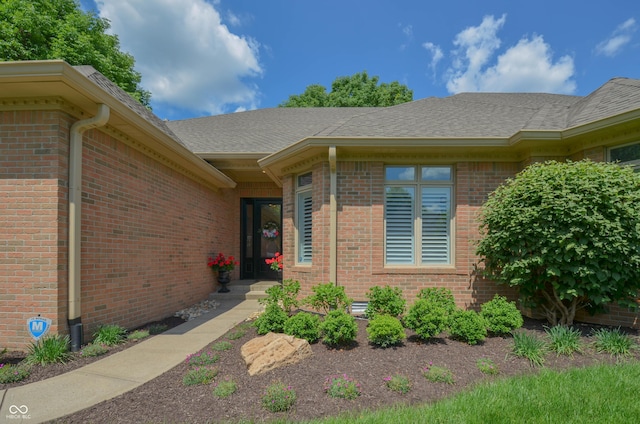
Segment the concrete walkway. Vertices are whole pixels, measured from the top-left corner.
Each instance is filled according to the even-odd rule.
[[[58,418],[81,410],[129,391],[162,374],[185,360],[187,355],[199,351],[260,309],[257,299],[238,300],[233,298],[214,297],[219,303],[216,309],[170,330],[103,359],[81,368],[46,380],[0,391],[0,423],[39,423]]]

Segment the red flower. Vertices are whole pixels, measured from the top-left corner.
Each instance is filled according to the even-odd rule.
[[[224,271],[229,271],[233,270],[238,263],[233,256],[225,257],[223,253],[219,253],[216,258],[209,257],[207,265],[211,267],[213,270]]]
[[[271,269],[276,271],[278,270],[282,270],[283,268],[283,255],[278,252],[276,252],[274,257],[269,259],[265,259],[265,263],[270,266]]]

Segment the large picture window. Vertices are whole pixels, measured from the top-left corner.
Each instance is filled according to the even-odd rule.
[[[296,187],[296,207],[297,213],[296,218],[297,240],[297,262],[301,264],[311,264],[312,258],[312,213],[313,209],[312,192],[312,174],[308,173],[303,175],[298,176]]]
[[[453,178],[451,166],[387,166],[385,172],[385,265],[411,265],[415,266],[444,265],[451,263],[451,235]]]

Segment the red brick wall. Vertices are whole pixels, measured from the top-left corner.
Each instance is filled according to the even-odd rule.
[[[476,216],[478,209],[492,191],[506,178],[514,175],[518,170],[518,164],[492,163],[460,163],[455,166],[455,241],[454,251],[455,265],[435,268],[384,267],[384,164],[380,162],[337,162],[337,216],[338,226],[337,283],[345,287],[346,293],[356,301],[367,301],[366,292],[373,286],[390,285],[400,287],[408,300],[413,301],[420,289],[427,287],[446,287],[452,290],[459,305],[476,307],[481,303],[491,298],[497,292],[514,296],[513,291],[490,282],[477,282],[474,272],[477,259],[473,242],[479,238]],[[309,295],[312,285],[329,282],[329,172],[327,163],[314,166],[313,174],[314,204],[313,227],[313,263],[311,267],[285,265],[285,278],[300,280],[302,287],[301,296]],[[286,256],[295,257],[294,221],[295,177],[287,177],[284,182],[285,248]]]
[[[206,266],[207,256],[222,249],[227,254],[239,256],[239,197],[234,189],[214,190],[198,183],[169,166],[166,159],[153,159],[99,130],[85,132],[83,160],[82,253],[82,320],[87,340],[99,324],[118,324],[130,328],[171,315],[175,311],[204,299],[215,287],[214,273]],[[39,314],[53,320],[52,332],[67,333],[67,236],[68,141],[70,124],[75,121],[62,112],[24,112],[0,112],[0,161],[0,275],[8,277],[0,281],[0,346],[23,350],[31,340],[26,327],[26,319]]]
[[[218,252],[239,257],[239,201],[235,191],[229,189],[214,191],[188,178],[176,170],[164,165],[98,130],[85,132],[83,163],[82,261],[83,326],[89,334],[100,324],[117,324],[133,327],[167,316],[180,309],[204,299],[215,287],[214,273],[206,264],[208,256]],[[237,278],[238,269],[233,271],[232,278]]]
[[[61,297],[66,298],[66,274],[59,271],[66,268],[66,235],[63,223],[67,220],[66,209],[60,206],[66,197],[66,176],[64,172],[68,159],[68,144],[63,139],[70,125],[69,117],[62,113],[53,111],[1,111],[0,116],[0,346],[12,349],[24,349],[32,340],[28,334],[26,319],[39,315],[52,319],[52,331],[56,332],[60,328],[65,329],[66,321],[60,326],[60,319],[66,319],[66,305],[62,311],[58,307]]]

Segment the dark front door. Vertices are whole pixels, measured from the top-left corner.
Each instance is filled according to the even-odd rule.
[[[277,272],[270,269],[264,260],[274,257],[276,252],[282,253],[282,199],[242,199],[242,221],[241,270],[241,279],[278,279]]]

